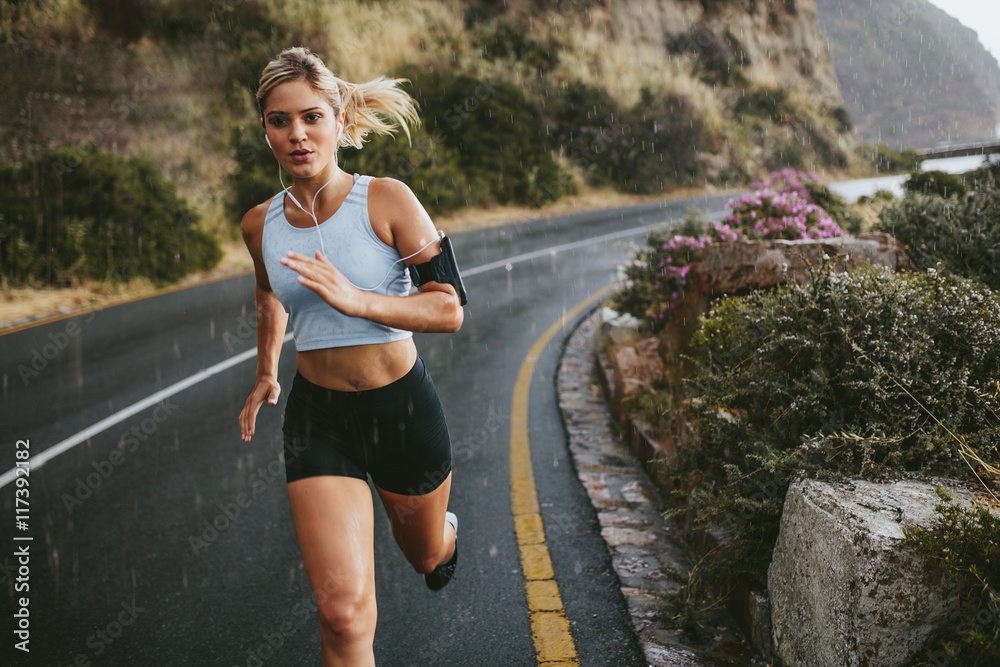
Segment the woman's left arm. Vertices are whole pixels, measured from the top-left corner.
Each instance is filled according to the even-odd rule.
[[[331,306],[348,316],[360,317],[376,323],[404,330],[430,333],[459,331],[464,319],[464,312],[455,288],[451,284],[428,281],[420,285],[418,293],[402,297],[390,296],[356,289],[320,252],[313,258],[291,252],[281,263],[299,272],[299,283],[313,290]],[[440,243],[429,243],[437,237],[437,232],[429,216],[410,189],[404,184],[394,179],[378,178],[369,183],[369,215],[374,231],[383,241],[397,248],[402,258],[420,252],[407,260],[406,264],[418,264],[428,261],[441,252]]]

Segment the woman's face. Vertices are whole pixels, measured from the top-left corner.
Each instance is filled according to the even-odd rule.
[[[328,102],[303,79],[277,85],[268,96],[263,113],[266,134],[276,158],[296,179],[308,179],[326,175],[335,165],[337,145],[342,129],[343,113],[336,115]]]

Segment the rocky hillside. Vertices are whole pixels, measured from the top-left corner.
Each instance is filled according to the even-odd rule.
[[[926,0],[908,0],[904,2],[872,2],[868,0],[816,0],[822,29],[830,43],[845,103],[861,136],[870,143],[884,142],[894,147],[931,147],[940,142],[958,143],[989,139],[996,136],[1000,122],[1000,65],[979,42],[975,33]]]
[[[227,209],[234,178],[276,174],[260,144],[251,95],[258,72],[269,57],[290,43],[310,45],[342,76],[356,81],[388,72],[412,79],[423,108],[427,163],[453,187],[449,193],[428,193],[441,207],[511,201],[539,205],[581,186],[644,193],[666,192],[678,187],[739,184],[777,167],[842,169],[855,160],[849,119],[842,102],[832,58],[819,30],[814,0],[510,0],[381,2],[245,0],[40,0],[30,3],[0,0],[0,87],[0,161],[17,165],[54,147],[90,143],[112,152],[142,155],[154,161],[211,224],[230,225],[234,211]],[[502,103],[519,109],[508,120],[527,119],[518,136],[540,144],[557,166],[535,169],[549,181],[529,183],[516,193],[501,193],[488,183],[487,199],[470,199],[468,193],[485,191],[468,174],[504,173],[488,161],[472,168],[465,162],[478,147],[454,129],[454,121]],[[404,155],[411,176],[427,165]],[[518,163],[531,174],[535,158],[524,154]],[[462,126],[492,133],[496,122]],[[396,149],[373,144],[369,156]],[[491,93],[476,98],[477,82]]]

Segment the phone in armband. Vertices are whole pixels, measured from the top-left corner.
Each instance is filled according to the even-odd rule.
[[[408,266],[409,275],[414,286],[418,287],[425,282],[432,281],[450,284],[455,288],[462,306],[466,305],[468,301],[467,294],[461,276],[450,238],[442,233],[440,240],[441,253],[437,255],[427,262]]]

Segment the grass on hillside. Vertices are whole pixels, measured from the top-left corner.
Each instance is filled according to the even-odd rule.
[[[608,92],[624,109],[638,101],[643,88],[684,98],[706,125],[706,137],[720,145],[716,154],[704,154],[722,187],[734,187],[767,157],[760,143],[782,148],[771,160],[793,158],[806,162],[798,167],[824,170],[812,162],[812,145],[825,118],[794,92],[788,106],[795,128],[780,126],[788,119],[746,116],[745,124],[729,120],[735,92],[706,81],[699,73],[696,53],[664,55],[662,37],[649,41],[650,22],[638,22],[616,8],[595,3],[584,16],[571,8],[544,10],[516,2],[502,10],[485,3],[450,3],[433,0],[399,3],[292,0],[249,0],[243,3],[213,3],[210,8],[191,0],[162,0],[143,6],[143,11],[161,11],[184,36],[169,36],[159,20],[132,27],[143,34],[134,40],[116,41],[87,9],[92,0],[41,0],[28,4],[0,0],[0,30],[33,53],[44,54],[47,69],[71,74],[73,90],[58,90],[56,82],[28,76],[32,59],[12,60],[13,88],[7,98],[6,117],[17,119],[25,96],[59,95],[72,111],[70,124],[33,115],[31,129],[36,139],[73,143],[91,138],[109,150],[146,156],[161,167],[166,177],[203,217],[204,226],[222,239],[226,257],[216,272],[249,269],[234,221],[226,212],[227,179],[235,168],[233,128],[243,125],[253,132],[257,126],[250,85],[235,85],[234,73],[249,79],[288,40],[316,48],[335,72],[351,81],[430,68],[458,70],[483,79],[510,79],[541,100],[558,82],[579,81]],[[461,210],[437,219],[446,231],[660,199],[585,188],[543,208],[489,206],[481,210]],[[34,309],[34,315],[146,290],[142,284],[118,286],[95,284],[71,288],[60,298],[57,290],[7,290],[0,297],[0,326]],[[702,9],[684,4],[668,5],[642,0],[633,8],[663,25],[694,25]],[[504,46],[495,41],[500,34],[521,35],[544,67],[538,70],[511,56],[490,56],[483,45]],[[20,129],[0,123],[0,136],[21,137]],[[30,151],[45,148],[26,143],[12,149]],[[685,190],[675,190],[670,197],[684,196]],[[269,26],[271,38],[258,31]]]

